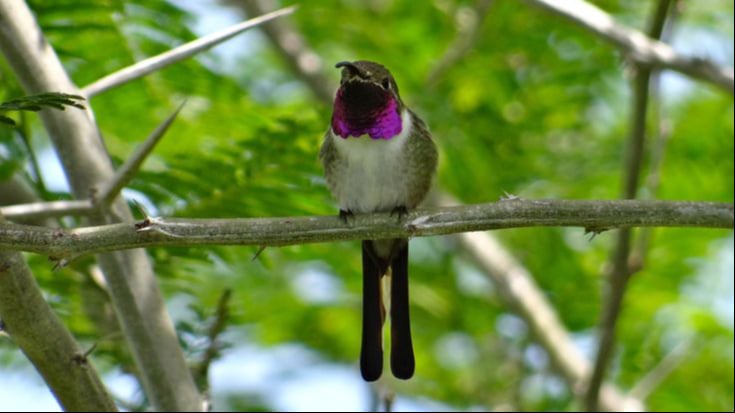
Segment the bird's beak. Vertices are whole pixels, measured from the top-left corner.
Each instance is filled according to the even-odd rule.
[[[347,67],[350,72],[351,75],[361,77],[359,78],[366,79],[367,77],[366,75],[359,67],[352,63],[347,61],[343,61],[341,62],[336,63],[335,67],[338,68]]]

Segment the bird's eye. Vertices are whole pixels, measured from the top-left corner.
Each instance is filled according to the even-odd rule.
[[[388,78],[384,78],[381,83],[381,86],[384,88],[382,89],[389,90],[390,88],[390,82]]]

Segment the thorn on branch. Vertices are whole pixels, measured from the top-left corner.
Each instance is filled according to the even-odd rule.
[[[136,200],[135,201],[134,199],[130,201],[133,207],[136,211],[137,212],[144,217],[145,217],[145,220],[149,220],[150,216],[150,215],[143,205]]]
[[[611,228],[599,227],[585,227],[585,235],[589,234],[590,236],[588,241],[590,242],[593,241],[596,236],[600,234],[609,230]]]
[[[255,261],[267,247],[268,246],[263,245],[261,246],[260,246],[251,259],[251,262]]]
[[[72,357],[72,361],[79,366],[84,367],[88,366],[88,358],[91,354],[96,348],[98,343],[94,343],[87,351],[82,354],[77,353]]]
[[[137,232],[138,231],[145,229],[150,226],[151,226],[151,220],[148,218],[146,218],[141,221],[135,223],[134,226]]]
[[[50,262],[51,261],[55,261],[54,265],[52,268],[52,272],[55,272],[65,267],[69,264],[71,260],[70,259],[53,257],[49,257]]]

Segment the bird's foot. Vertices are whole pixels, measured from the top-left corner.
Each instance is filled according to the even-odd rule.
[[[352,211],[350,210],[346,210],[340,209],[339,213],[339,217],[345,224],[349,224],[350,222],[349,221],[350,219],[354,220],[354,215]]]
[[[390,214],[391,216],[398,215],[398,221],[400,222],[408,213],[406,206],[398,206],[393,209]]]

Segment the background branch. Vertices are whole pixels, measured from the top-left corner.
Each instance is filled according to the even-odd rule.
[[[297,7],[287,7],[232,26],[200,38],[170,50],[159,55],[148,58],[104,77],[83,88],[82,92],[89,98],[105,91],[139,78],[190,57],[217,45],[249,29],[257,26],[267,21],[292,13]]]
[[[165,134],[168,129],[176,118],[185,103],[184,100],[174,112],[159,125],[155,129],[115,173],[115,174],[100,192],[99,198],[99,204],[106,207],[110,205],[120,192],[129,182],[134,176],[155,146]]]
[[[426,83],[431,86],[437,83],[440,79],[450,68],[461,60],[466,54],[470,52],[479,36],[482,25],[494,0],[477,0],[474,8],[462,8],[463,18],[457,18],[457,34],[455,39],[447,49],[444,54],[433,67],[428,75]]]
[[[668,45],[645,35],[639,31],[622,25],[606,12],[583,0],[567,0],[563,1],[545,0],[525,0],[530,4],[547,10],[581,26],[617,47],[635,62],[641,65],[673,70],[712,84],[732,95],[735,93],[735,84],[733,68],[720,66],[707,59],[695,57],[685,57],[678,54]]]
[[[308,46],[303,36],[296,30],[292,23],[286,20],[279,20],[266,23],[260,27],[272,43],[276,46],[275,50],[281,54],[286,64],[291,68],[292,72],[304,82],[316,96],[320,100],[324,102],[331,102],[335,89],[331,86],[328,78],[324,76],[322,59]],[[259,15],[274,8],[276,3],[269,0],[228,0],[227,3],[238,6],[249,16]]]
[[[617,239],[612,258],[612,268],[608,278],[607,300],[604,307],[600,327],[598,348],[594,366],[587,391],[585,402],[587,411],[597,411],[601,384],[613,353],[617,326],[627,285],[634,271],[629,264],[632,237],[631,228],[622,228],[617,235]],[[626,166],[624,170],[624,178],[622,195],[623,199],[634,199],[637,195],[642,167],[647,123],[649,92],[649,85],[651,74],[650,68],[638,65],[634,76],[631,110],[631,130],[627,145]],[[673,2],[669,0],[659,0],[649,26],[649,35],[655,39],[661,36],[666,18]]]

